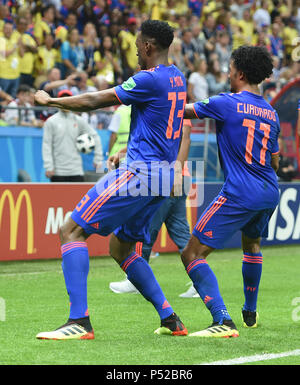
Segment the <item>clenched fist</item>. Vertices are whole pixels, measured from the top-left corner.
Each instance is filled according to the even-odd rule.
[[[43,106],[47,106],[51,99],[51,98],[48,93],[42,90],[40,90],[36,92],[34,98],[36,104]]]

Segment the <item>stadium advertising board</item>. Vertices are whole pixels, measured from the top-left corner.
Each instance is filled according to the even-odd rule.
[[[300,244],[300,183],[279,183],[280,195],[280,201],[269,223],[269,234],[268,238],[262,240],[262,245],[291,244]],[[204,192],[204,201],[202,206],[198,208],[198,216],[200,216],[202,212],[208,205],[214,197],[218,194],[222,187],[222,185],[218,183],[205,183]],[[241,234],[239,231],[235,236],[228,240],[225,246],[229,248],[241,247]]]
[[[60,257],[60,248],[58,234],[58,229],[65,221],[81,198],[92,185],[88,184],[50,184],[0,184],[0,260],[52,259]],[[280,244],[295,244],[300,243],[300,183],[280,184],[280,202],[271,219],[269,226],[269,237],[263,240],[263,244],[267,245]],[[203,204],[199,207],[187,207],[187,216],[191,230],[202,212],[221,189],[222,185],[218,183],[206,183],[204,187],[204,195]],[[88,241],[90,256],[97,256],[108,255],[108,245],[109,237],[100,237],[93,234]],[[172,252],[177,251],[176,247],[169,237],[165,226],[163,226],[154,247],[155,252]],[[227,247],[241,247],[241,236],[238,232],[232,239],[228,240]],[[203,193],[202,187],[198,189]]]
[[[59,228],[69,216],[76,205],[89,188],[93,186],[92,184],[64,184],[60,183],[34,184],[0,184],[0,240],[1,244],[0,253],[0,260],[15,260],[60,258],[60,247],[58,233]],[[91,256],[97,256],[108,255],[108,249],[109,237],[101,237],[93,234],[88,241],[89,251]],[[163,226],[155,245],[155,251],[160,252],[176,251],[176,247],[169,237],[166,228]],[[187,207],[187,215],[191,228],[197,218],[197,209],[194,207]]]

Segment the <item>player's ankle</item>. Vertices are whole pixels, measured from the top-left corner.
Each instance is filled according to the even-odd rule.
[[[82,326],[88,331],[92,331],[92,327],[89,316],[85,317],[84,317],[76,319],[70,318],[68,319],[68,323],[76,323]]]
[[[230,321],[232,320],[229,314],[226,310],[221,310],[214,314],[213,318],[213,322],[216,323],[223,324],[224,321]]]

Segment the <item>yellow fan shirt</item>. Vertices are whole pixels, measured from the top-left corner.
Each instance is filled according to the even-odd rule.
[[[122,30],[119,34],[122,40],[122,42],[121,46],[122,50],[126,51],[125,56],[126,54],[127,61],[130,68],[135,70],[138,64],[138,59],[136,53],[137,53],[136,44],[136,36],[129,32]]]
[[[30,76],[33,72],[35,59],[35,54],[31,52],[28,51],[24,53],[23,57],[20,57],[19,63],[19,67],[20,73],[26,74],[30,74]],[[29,34],[25,33],[21,35],[16,29],[13,33],[13,36],[17,42],[21,36],[23,44],[28,46],[37,47],[37,45],[35,41]]]
[[[49,50],[44,46],[38,47],[38,51],[36,61],[36,69],[40,72],[46,72],[52,68],[54,67],[58,57],[58,53],[57,49],[53,48]]]

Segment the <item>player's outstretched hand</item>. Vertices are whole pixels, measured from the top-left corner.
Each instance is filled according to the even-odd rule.
[[[42,90],[40,90],[36,92],[34,98],[36,104],[44,106],[48,105],[49,102],[51,98],[50,97],[48,93]]]
[[[107,160],[107,167],[109,171],[110,171],[118,167],[119,162],[119,158],[117,153],[116,155],[114,155],[110,156]]]
[[[114,170],[112,169],[118,168],[121,161],[126,155],[127,149],[127,147],[126,147],[122,149],[115,154],[110,156],[107,160],[107,167],[109,171]]]

